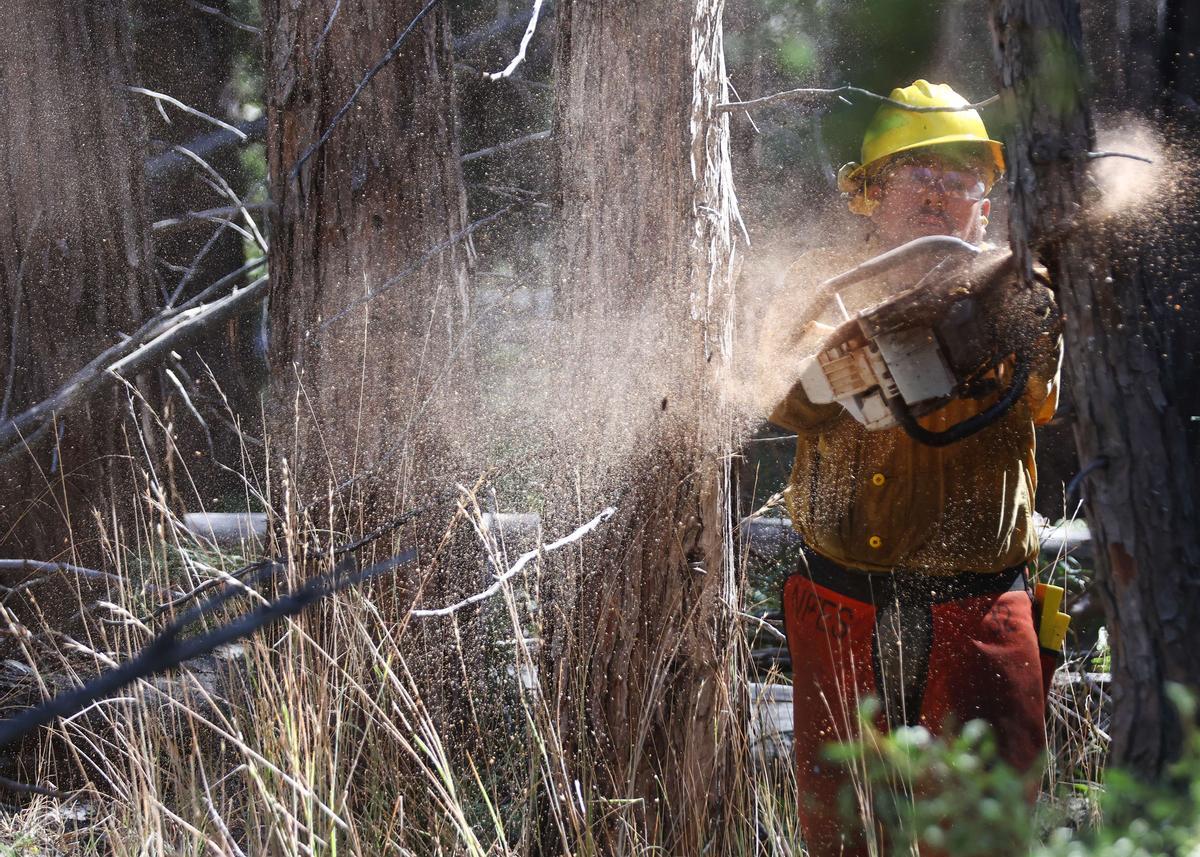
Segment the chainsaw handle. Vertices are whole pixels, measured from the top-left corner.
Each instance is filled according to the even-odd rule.
[[[918,238],[878,255],[839,275],[826,280],[818,285],[813,298],[814,304],[821,309],[842,288],[879,275],[923,254],[942,254],[938,262],[957,254],[976,256],[980,254],[981,248],[958,237],[946,235],[931,235]]]
[[[991,425],[1010,410],[1024,393],[1030,374],[1030,359],[1019,353],[1015,361],[1012,381],[1006,393],[987,409],[942,431],[931,431],[920,425],[901,397],[884,397],[890,412],[902,429],[913,439],[925,445],[936,447],[945,447],[971,436]]]

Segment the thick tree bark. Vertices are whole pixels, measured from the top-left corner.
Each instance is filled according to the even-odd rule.
[[[4,114],[0,143],[0,376],[5,419],[44,399],[75,371],[141,322],[154,306],[143,182],[145,150],[141,121],[124,88],[130,81],[126,9],[120,0],[87,3],[22,0],[8,7],[0,23],[0,100]],[[0,467],[0,555],[91,564],[101,560],[100,534],[92,511],[97,508],[106,520],[126,518],[135,489],[122,422],[129,412],[126,392],[120,389],[94,398],[86,407],[58,417],[55,423]]]
[[[421,512],[413,522],[376,544],[381,553],[416,546],[421,567],[390,580],[378,606],[405,636],[406,671],[454,761],[479,748],[472,738],[496,738],[486,724],[499,721],[490,689],[476,689],[479,705],[470,705],[471,681],[482,674],[489,638],[469,616],[408,624],[404,610],[418,595],[423,604],[445,604],[478,590],[484,570],[473,532],[463,523],[469,549],[445,537],[453,503],[430,510],[431,497],[478,476],[462,472],[447,437],[471,402],[468,281],[469,243],[460,240],[467,223],[459,148],[447,5],[441,3],[412,31],[393,60],[374,77],[329,136],[293,177],[294,167],[324,133],[357,86],[426,4],[423,0],[326,0],[318,3],[272,0],[264,4],[268,114],[267,144],[273,203],[270,251],[270,304],[273,411],[267,414],[272,460],[287,459],[286,469],[315,528],[303,530],[309,540],[326,527],[356,535],[372,530],[399,513]],[[398,750],[396,758],[381,760],[412,813],[419,815],[429,788]]]
[[[389,491],[388,506],[413,490],[411,466],[422,441],[436,442],[436,425],[449,406],[451,385],[445,371],[462,338],[468,313],[467,273],[470,244],[454,243],[379,297],[345,313],[351,305],[466,227],[466,211],[457,137],[450,39],[446,9],[440,5],[412,32],[395,58],[371,81],[325,143],[293,178],[293,167],[329,125],[358,83],[425,4],[415,0],[343,2],[326,35],[322,36],[338,2],[304,3],[270,0],[264,6],[268,111],[268,155],[273,199],[270,302],[272,375],[280,390],[300,391],[278,405],[273,434],[310,498],[365,471],[379,470],[375,488]]]
[[[568,750],[566,792],[581,778],[583,798],[609,820],[602,833],[605,853],[629,853],[656,842],[672,853],[699,853],[700,843],[711,839],[732,799],[727,776],[732,755],[733,657],[737,586],[731,560],[728,456],[732,428],[714,380],[731,357],[730,310],[736,204],[730,176],[727,119],[713,116],[711,107],[725,98],[720,0],[651,4],[652,9],[606,0],[567,0],[558,9],[556,138],[560,187],[559,312],[574,344],[570,406],[579,445],[571,453],[571,495],[590,507],[614,501],[618,514],[588,542],[547,601],[543,679],[559,713]]]
[[[1196,660],[1190,634],[1200,621],[1200,522],[1197,505],[1195,446],[1188,443],[1188,416],[1196,412],[1196,390],[1179,382],[1191,369],[1176,346],[1194,314],[1175,313],[1170,295],[1180,286],[1166,259],[1196,258],[1175,236],[1085,217],[1088,153],[1093,143],[1077,0],[994,0],[993,21],[1002,97],[1016,121],[1008,147],[1011,198],[1010,221],[1013,249],[1029,263],[1035,255],[1044,261],[1056,286],[1065,324],[1068,385],[1077,410],[1076,441],[1082,467],[1091,469],[1086,482],[1087,518],[1097,545],[1096,588],[1104,602],[1114,651],[1113,762],[1148,777],[1155,777],[1179,751],[1180,729],[1163,687],[1168,680],[1200,688],[1200,661]]]

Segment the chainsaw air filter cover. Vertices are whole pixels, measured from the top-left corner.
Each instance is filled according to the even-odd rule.
[[[838,402],[870,430],[894,427],[897,399],[912,417],[933,411],[957,395],[969,395],[1006,358],[1032,346],[1033,339],[1043,333],[1054,303],[1048,289],[1039,285],[1032,289],[1016,286],[1011,252],[994,249],[968,259],[945,259],[914,277],[916,284],[850,318],[830,333],[820,351],[801,363],[801,384],[813,403]]]

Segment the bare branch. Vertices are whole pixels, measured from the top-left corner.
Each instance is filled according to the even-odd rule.
[[[336,1],[328,19],[316,43],[310,56],[310,61],[315,60],[319,54],[325,41],[332,29],[336,19],[340,11],[342,0],[336,0]]]
[[[755,623],[761,628],[778,640],[786,642],[786,635],[762,618],[747,612],[741,612],[740,616],[745,620]]]
[[[254,633],[263,627],[294,615],[320,600],[411,563],[415,560],[416,552],[411,549],[402,555],[377,563],[362,571],[356,571],[358,561],[353,558],[342,561],[329,573],[312,578],[293,591],[233,620],[190,638],[181,638],[182,627],[177,620],[155,638],[134,657],[97,676],[79,687],[55,696],[36,706],[0,722],[0,746],[6,746],[27,733],[59,718],[74,715],[93,703],[140,679],[176,668],[182,663]]]
[[[355,88],[349,99],[334,115],[329,124],[318,140],[303,153],[289,173],[289,181],[294,181],[305,163],[327,142],[337,125],[376,75],[397,56],[405,40],[434,8],[441,0],[429,0],[384,54],[368,72]]]
[[[236,315],[266,294],[267,278],[262,276],[251,285],[206,305],[202,301],[247,271],[264,264],[266,260],[257,260],[224,277],[178,308],[165,309],[148,321],[132,336],[106,350],[79,370],[49,397],[0,425],[0,461],[6,459],[40,435],[56,416],[84,401],[99,389],[118,379],[120,373],[135,374],[162,359],[185,340]]]
[[[265,116],[242,124],[236,128],[236,133],[225,130],[218,130],[189,141],[183,147],[201,157],[207,159],[229,146],[262,141],[265,137],[266,121]],[[161,181],[191,165],[191,160],[173,150],[150,159],[146,165],[146,174],[151,181]]]
[[[257,243],[264,254],[268,252],[268,246],[256,223],[247,210],[244,202],[233,190],[223,176],[204,159],[195,153],[181,146],[175,146],[176,150],[199,165],[217,184],[217,189],[239,208],[248,228],[253,234],[253,240]]]
[[[1110,157],[1117,157],[1130,159],[1150,164],[1154,163],[1153,159],[1143,156],[1130,153],[1111,151],[1090,151],[1086,153],[1088,159],[1092,160]]]
[[[117,375],[133,375],[156,363],[186,339],[200,331],[222,323],[238,314],[246,307],[266,296],[268,281],[267,276],[262,276],[249,285],[209,304],[196,307],[180,313],[176,321],[148,342],[108,366],[104,371]]]
[[[81,579],[105,582],[120,586],[132,585],[128,580],[112,573],[64,563],[43,561],[28,559],[0,559],[0,572],[23,572],[49,574],[58,572],[72,575]],[[176,592],[146,583],[146,589],[160,595],[178,597]]]
[[[815,101],[830,97],[842,98],[846,93],[856,95],[912,112],[955,112],[986,107],[999,101],[999,96],[995,95],[976,103],[966,104],[960,107],[932,106],[915,106],[854,86],[846,85],[835,88],[798,88],[745,101],[728,102],[716,105],[715,111],[721,113],[767,106],[775,103],[794,100]]]
[[[521,40],[518,51],[507,67],[500,72],[490,73],[485,72],[482,76],[484,80],[493,81],[510,76],[525,59],[528,46],[536,30],[543,0],[535,0],[529,22]]]
[[[0,777],[0,788],[17,793],[34,794],[64,800],[73,797],[73,793],[65,792],[46,787],[21,782],[4,777]]]
[[[241,206],[223,206],[197,211],[193,211],[156,221],[151,224],[151,229],[157,231],[193,223],[197,221],[220,221],[238,214],[243,210],[261,212],[268,211],[272,206],[268,203],[248,203]]]
[[[499,592],[504,584],[521,572],[528,563],[542,555],[553,551],[579,540],[609,519],[617,510],[613,507],[607,507],[595,517],[563,538],[525,553],[509,568],[497,576],[495,582],[487,588],[460,601],[442,608],[410,610],[409,615],[415,618],[427,618],[448,616],[464,608],[483,601]]]
[[[510,151],[524,146],[530,143],[550,139],[551,133],[550,129],[537,132],[461,156],[461,162],[466,163]]]
[[[218,9],[193,0],[185,0],[189,5],[198,10],[215,17],[236,28],[255,35],[261,37],[262,33],[261,29],[241,21],[233,17]]]
[[[136,93],[146,95],[160,101],[165,101],[175,106],[189,114],[205,120],[237,136],[240,141],[245,142],[248,136],[236,127],[213,116],[190,106],[171,96],[141,87],[128,85],[127,90]]]

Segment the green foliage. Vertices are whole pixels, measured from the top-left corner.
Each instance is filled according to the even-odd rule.
[[[1103,783],[1086,787],[1099,793],[1104,823],[1094,827],[1082,827],[1050,817],[1053,807],[1041,807],[1040,816],[1030,812],[1025,798],[1031,787],[1030,779],[1000,761],[990,727],[982,721],[971,721],[953,736],[935,738],[922,728],[905,728],[886,734],[877,730],[874,720],[879,704],[868,699],[860,714],[862,738],[828,746],[826,755],[855,771],[855,788],[842,805],[849,823],[858,824],[863,815],[874,817],[888,840],[891,853],[915,853],[915,846],[937,848],[960,857],[994,854],[1029,854],[1033,857],[1177,857],[1200,855],[1200,731],[1196,727],[1196,700],[1192,694],[1175,685],[1168,689],[1186,730],[1184,753],[1159,782],[1146,783],[1121,770],[1107,770]],[[858,807],[855,795],[865,796],[870,806]]]
[[[860,739],[829,746],[827,755],[859,772],[866,788],[857,790],[871,802],[865,814],[873,816],[884,831],[890,846],[888,853],[914,853],[917,846],[936,848],[960,857],[1024,853],[1033,835],[1033,817],[1025,798],[1036,786],[1028,775],[1019,774],[999,759],[995,739],[985,721],[971,721],[949,738],[935,738],[923,727],[906,727],[884,734],[874,725],[879,703],[872,699],[863,704],[860,715]],[[850,793],[842,808],[848,820],[862,817]]]

